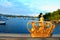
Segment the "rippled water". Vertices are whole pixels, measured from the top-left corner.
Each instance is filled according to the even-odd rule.
[[[8,20],[6,20],[6,25],[0,25],[0,33],[10,33],[23,34],[29,34],[29,32],[27,28],[27,22],[32,20],[32,19],[33,18],[8,18]],[[60,24],[57,24],[56,28],[54,29],[53,34],[60,34]],[[39,19],[35,18],[33,20],[37,20]]]

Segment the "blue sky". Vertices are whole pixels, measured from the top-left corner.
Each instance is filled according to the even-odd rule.
[[[0,13],[4,14],[17,15],[24,15],[35,16],[39,15],[40,11],[41,12],[45,14],[47,12],[52,12],[58,9],[60,9],[60,0],[0,0]]]

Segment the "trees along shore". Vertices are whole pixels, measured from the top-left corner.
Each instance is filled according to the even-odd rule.
[[[57,10],[52,12],[49,12],[45,13],[44,18],[46,21],[51,21],[51,20],[55,22],[60,22],[60,9]],[[38,17],[39,19],[40,17],[40,13]]]

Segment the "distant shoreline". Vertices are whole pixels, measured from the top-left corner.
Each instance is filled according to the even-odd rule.
[[[18,15],[12,15],[4,14],[0,14],[0,16],[12,17],[12,18],[15,17],[25,17],[34,18],[38,18],[38,16],[30,16]]]

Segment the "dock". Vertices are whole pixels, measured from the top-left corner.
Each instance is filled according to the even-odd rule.
[[[51,36],[53,37],[47,38],[33,38],[29,35],[31,34],[2,34],[4,33],[0,34],[0,40],[60,40],[59,36],[60,38],[60,34],[55,34]]]
[[[31,37],[30,34],[9,34],[5,33],[7,34],[3,33],[5,34],[1,33],[0,36],[1,37]],[[60,37],[60,34],[53,34],[52,37]]]

